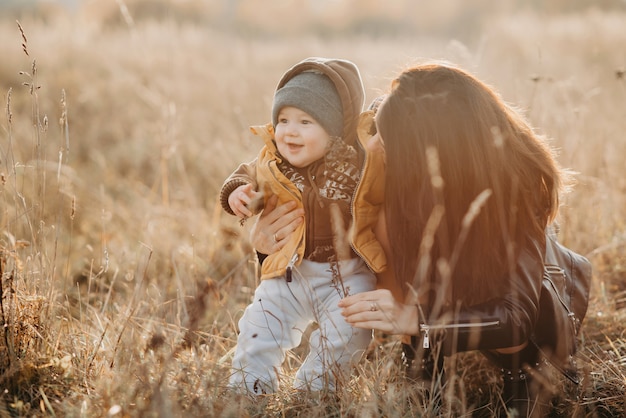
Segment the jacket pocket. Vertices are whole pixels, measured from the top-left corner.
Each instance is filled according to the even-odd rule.
[[[422,344],[423,348],[430,348],[430,332],[434,331],[438,333],[444,333],[449,331],[458,332],[480,332],[488,328],[496,327],[500,325],[500,320],[493,320],[491,321],[487,321],[467,323],[428,324],[424,323],[419,326],[420,330],[422,333]]]

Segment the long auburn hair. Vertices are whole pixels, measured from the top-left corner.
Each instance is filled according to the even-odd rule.
[[[544,244],[546,227],[557,214],[564,173],[557,164],[554,153],[543,137],[536,134],[520,113],[505,103],[494,90],[467,72],[451,66],[436,63],[419,65],[405,70],[392,83],[391,91],[380,107],[376,117],[377,127],[384,142],[387,162],[385,207],[388,231],[392,248],[392,262],[400,285],[429,286],[438,293],[445,292],[447,301],[459,301],[463,304],[478,303],[500,295],[510,284],[508,280],[520,250],[531,241]]]

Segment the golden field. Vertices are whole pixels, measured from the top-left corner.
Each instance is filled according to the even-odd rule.
[[[0,22],[0,86],[3,110],[0,119],[0,320],[0,416],[140,417],[160,416],[429,416],[432,404],[400,377],[397,342],[380,334],[350,381],[337,398],[328,394],[306,397],[285,391],[253,402],[226,392],[230,353],[236,342],[236,322],[252,295],[257,280],[255,254],[248,241],[248,228],[222,212],[216,197],[222,182],[239,162],[253,158],[261,145],[248,131],[248,126],[268,121],[275,84],[286,69],[308,55],[351,59],[361,70],[369,101],[385,90],[396,73],[412,63],[430,59],[450,61],[476,73],[522,109],[532,123],[559,149],[561,164],[576,172],[577,186],[565,197],[560,216],[561,241],[594,262],[591,302],[581,335],[578,362],[584,381],[576,388],[554,385],[554,416],[612,417],[626,414],[626,168],[626,12],[623,8],[579,11],[454,9],[455,2],[442,1],[431,16],[406,17],[410,2],[394,1],[381,15],[376,2],[364,2],[358,12],[344,5],[342,9],[322,9],[314,20],[290,9],[283,15],[253,8],[254,2],[242,1],[236,11],[193,9],[194,1],[156,2],[168,7],[148,11],[120,1],[102,10],[102,3],[90,2],[72,15],[53,8],[39,14],[4,15]],[[477,355],[468,352],[450,360],[457,373],[446,392],[449,416],[491,416],[498,401],[496,373]],[[287,371],[295,369],[302,358],[296,355],[287,358]],[[279,16],[292,23],[281,28]]]

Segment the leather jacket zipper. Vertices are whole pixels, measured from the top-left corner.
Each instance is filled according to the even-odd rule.
[[[430,330],[441,330],[454,329],[477,328],[481,328],[495,326],[499,325],[500,321],[496,319],[495,321],[491,321],[479,323],[457,324],[446,324],[436,325],[420,324],[419,328],[423,333],[423,348],[430,348],[429,333]]]
[[[557,297],[559,301],[568,313],[568,316],[572,321],[575,327],[576,323],[576,320],[574,312],[572,312],[567,303],[566,304],[561,295],[555,284],[552,280],[552,274],[559,274],[565,278],[565,273],[563,269],[558,266],[546,265],[544,268],[544,272],[543,279],[549,282],[554,291],[554,293]]]

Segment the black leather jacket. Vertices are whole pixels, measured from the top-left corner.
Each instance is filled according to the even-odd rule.
[[[543,272],[543,256],[545,249],[543,243],[534,243],[520,252],[513,277],[509,278],[511,285],[508,292],[501,297],[480,304],[459,309],[452,315],[446,315],[446,320],[434,320],[424,321],[420,314],[420,337],[417,342],[427,349],[435,341],[442,344],[443,353],[448,355],[456,352],[474,350],[486,350],[518,346],[528,341],[535,331],[539,311]]]

